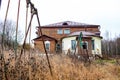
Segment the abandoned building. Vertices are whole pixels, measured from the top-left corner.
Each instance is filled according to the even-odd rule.
[[[101,41],[102,37],[100,35],[100,25],[94,25],[82,23],[70,21],[63,21],[65,22],[61,22],[47,25],[43,26],[41,26],[42,31],[43,35],[41,36],[39,33],[39,27],[37,27],[37,31],[36,33],[38,37],[34,39],[33,38],[34,42],[35,48],[39,49],[42,52],[44,52],[44,48],[43,46],[42,39],[44,40],[46,49],[48,52],[53,53],[59,52],[64,53],[66,54],[69,49],[71,53],[74,53],[75,51],[75,49],[78,50],[77,48],[77,44],[78,40],[77,39],[80,33],[82,33],[83,34],[82,39],[83,40],[82,43],[84,43],[86,45],[86,49],[87,49],[89,53],[87,54],[101,54]],[[76,51],[77,53],[78,51]]]

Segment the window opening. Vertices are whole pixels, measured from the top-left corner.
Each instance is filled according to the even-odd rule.
[[[71,40],[71,49],[74,50],[75,50],[76,46],[76,40]]]
[[[63,30],[62,29],[58,29],[57,32],[57,34],[63,34]]]
[[[70,29],[65,29],[64,32],[64,34],[70,34]]]

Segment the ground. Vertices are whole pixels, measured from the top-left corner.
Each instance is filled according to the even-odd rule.
[[[1,79],[0,80],[3,78],[3,80],[7,77],[10,79],[8,80],[19,80],[17,79],[26,80],[120,80],[120,66],[116,61],[115,59],[107,60],[101,60],[99,59],[91,61],[91,63],[85,63],[74,58],[75,59],[68,57],[70,56],[64,55],[60,55],[62,54],[56,55],[49,55],[50,63],[51,67],[52,75],[51,75],[47,60],[45,55],[41,55],[38,51],[33,51],[31,50],[30,52],[28,51],[25,52],[25,54],[23,54],[21,60],[15,59],[14,57],[14,53],[11,51],[5,51],[4,53],[6,54],[5,59],[6,57],[6,64],[4,69],[2,65],[2,69],[5,70],[4,72],[0,73],[3,76],[0,76]],[[31,57],[29,59],[29,52]],[[5,76],[6,74],[7,76]]]

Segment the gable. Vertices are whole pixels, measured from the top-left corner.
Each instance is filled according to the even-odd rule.
[[[57,42],[58,41],[54,38],[46,35],[41,35],[43,36],[38,37],[32,40],[37,41],[42,41],[42,39],[45,41],[52,41],[53,40]]]

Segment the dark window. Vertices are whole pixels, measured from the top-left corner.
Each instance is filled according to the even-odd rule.
[[[50,43],[46,43],[45,46],[47,51],[51,50],[50,49]]]
[[[63,25],[67,25],[69,24],[65,22],[64,24],[63,22]]]
[[[87,44],[84,42],[82,46],[83,46],[83,49],[87,49]]]
[[[95,50],[95,46],[94,42],[96,41],[92,40],[91,44],[92,42],[92,50]]]
[[[100,36],[100,32],[96,32],[95,34],[99,36]]]
[[[88,42],[82,42],[82,48],[84,49],[88,49]]]
[[[60,48],[60,44],[56,44],[56,51],[60,51],[61,47]]]
[[[71,49],[74,50],[75,50],[76,46],[76,40],[71,40]]]

